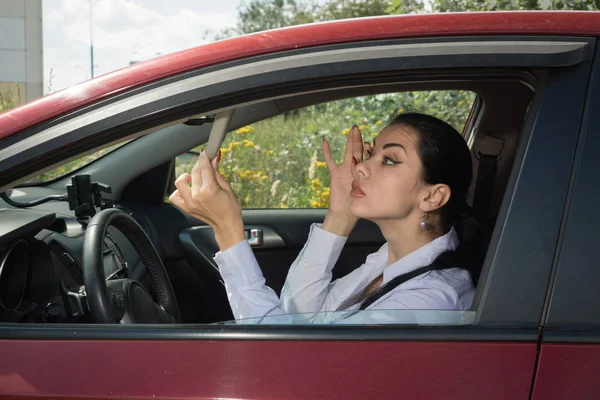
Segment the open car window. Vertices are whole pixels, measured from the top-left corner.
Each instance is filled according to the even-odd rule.
[[[439,90],[390,93],[355,97],[318,104],[284,113],[235,130],[227,135],[221,147],[222,157],[220,172],[230,184],[245,209],[312,208],[327,208],[329,204],[329,176],[321,147],[321,137],[329,141],[335,161],[341,162],[348,133],[353,125],[358,124],[364,141],[370,141],[398,114],[414,111],[430,114],[450,123],[461,133],[464,129],[476,97],[474,92],[463,90]],[[200,146],[176,158],[176,176],[189,172],[204,146]]]

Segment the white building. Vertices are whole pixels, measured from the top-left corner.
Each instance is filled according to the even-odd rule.
[[[43,48],[42,25],[42,0],[0,0],[0,94],[5,96],[12,95],[19,104],[30,101],[43,95]]]

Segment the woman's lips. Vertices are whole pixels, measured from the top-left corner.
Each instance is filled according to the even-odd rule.
[[[366,196],[359,184],[355,181],[353,181],[352,184],[352,189],[350,193],[351,196],[356,197],[362,197]]]

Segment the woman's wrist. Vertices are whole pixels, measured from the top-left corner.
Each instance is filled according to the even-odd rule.
[[[243,223],[244,222],[241,221],[228,224],[221,224],[217,226],[212,227],[215,235],[215,239],[219,247],[220,251],[224,251],[245,240],[246,238]]]
[[[328,212],[326,216],[322,225],[322,229],[328,232],[335,234],[339,236],[348,236],[351,232],[356,224],[358,219],[347,215],[342,215]]]

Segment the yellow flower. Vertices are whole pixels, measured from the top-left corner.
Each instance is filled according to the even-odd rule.
[[[369,127],[363,124],[359,126],[359,130],[369,130]]]
[[[266,153],[267,155],[271,155],[275,152],[272,150],[267,150]]]
[[[251,148],[255,148],[255,144],[252,141],[246,140],[243,141],[245,147]]]
[[[370,134],[371,138],[376,138],[378,134],[379,133],[374,132]]]
[[[383,124],[383,121],[379,120],[376,122],[375,121],[375,125],[379,126]]]
[[[316,192],[317,190],[321,189],[323,185],[322,184],[318,178],[314,178],[316,179],[311,180],[311,184],[312,190]]]
[[[351,131],[349,130],[351,129],[347,128],[345,129],[341,132],[343,136],[344,135],[346,135]]]
[[[288,206],[284,204],[280,204],[279,208],[284,208],[285,209],[290,208]]]
[[[250,133],[254,132],[254,128],[251,127],[251,126],[248,126],[240,128],[235,132],[239,135],[247,134]]]
[[[316,165],[317,170],[318,168],[322,168],[327,166],[326,162],[322,162],[318,161],[317,160]]]
[[[405,109],[404,108],[400,108],[397,112],[397,114],[401,114],[405,112]]]
[[[249,195],[247,195],[244,200],[246,204],[249,203],[250,199]]]

